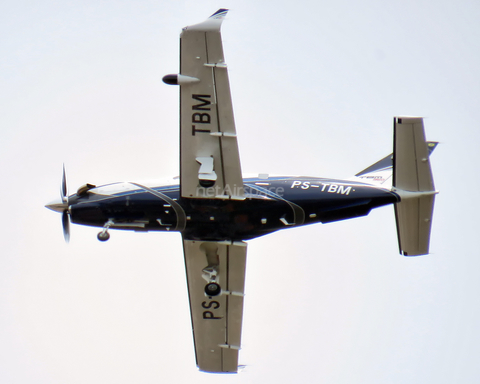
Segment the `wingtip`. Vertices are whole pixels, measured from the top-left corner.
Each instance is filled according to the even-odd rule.
[[[228,13],[228,9],[221,8],[204,21],[198,24],[196,24],[183,28],[183,32],[194,31],[208,32],[211,31],[219,31],[222,23],[225,18],[226,14]]]

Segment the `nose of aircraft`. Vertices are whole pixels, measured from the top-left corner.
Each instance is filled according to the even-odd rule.
[[[59,199],[57,199],[53,201],[44,206],[47,208],[54,211],[61,213],[68,209],[68,203]]]

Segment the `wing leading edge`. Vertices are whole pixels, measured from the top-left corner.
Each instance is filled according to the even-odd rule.
[[[243,310],[243,303],[247,244],[243,242],[212,242],[185,240],[184,238],[183,243],[193,332],[197,365],[201,371],[222,373],[236,373],[238,368],[238,352],[240,348]],[[205,292],[206,285],[213,282],[221,286],[221,291],[218,295],[208,296]]]

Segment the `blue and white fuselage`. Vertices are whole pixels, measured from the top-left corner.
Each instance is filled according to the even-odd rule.
[[[69,196],[69,211],[71,223],[103,227],[110,222],[109,228],[140,231],[180,231],[186,239],[219,240],[247,240],[286,228],[316,223],[325,223],[367,215],[371,209],[400,201],[397,195],[388,189],[374,186],[370,184],[352,181],[309,177],[261,176],[261,178],[244,178],[244,199],[240,200],[207,198],[201,199],[181,198],[180,188],[175,179],[163,185],[153,182],[125,182],[81,189],[79,193]],[[214,189],[205,188],[205,193],[214,195]]]

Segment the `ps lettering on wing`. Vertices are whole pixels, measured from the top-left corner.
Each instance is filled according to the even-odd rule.
[[[210,309],[214,310],[220,308],[220,303],[217,301],[213,300],[209,302],[203,301],[201,305],[204,309]],[[210,311],[203,311],[203,319],[209,320],[211,319],[215,320],[220,319],[222,319],[222,317],[217,317],[213,312],[209,310]]]
[[[192,94],[192,99],[194,99],[194,103],[192,106],[192,111],[194,111],[192,114],[192,134],[194,137],[197,132],[202,133],[208,133],[212,132],[208,129],[202,128],[203,129],[197,128],[195,124],[211,124],[211,115],[207,112],[195,112],[198,111],[210,111],[211,100],[211,95],[206,95]],[[196,105],[195,102],[200,102]]]

